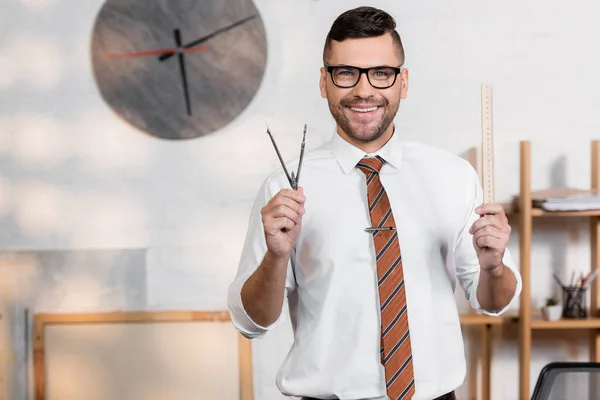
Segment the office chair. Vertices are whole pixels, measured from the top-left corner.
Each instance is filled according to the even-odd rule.
[[[600,400],[600,362],[553,362],[546,365],[541,371],[536,384],[531,400]]]

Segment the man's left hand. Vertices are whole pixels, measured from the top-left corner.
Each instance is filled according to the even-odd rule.
[[[502,259],[510,236],[511,228],[509,224],[502,205],[498,203],[486,203],[476,208],[475,212],[482,216],[478,220],[474,222],[469,231],[473,236],[473,244],[479,260],[480,267],[484,270],[491,271],[502,265]]]

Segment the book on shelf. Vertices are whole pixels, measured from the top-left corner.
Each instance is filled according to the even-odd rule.
[[[550,189],[537,191],[532,192],[532,205],[539,208],[550,211],[574,211],[595,210],[600,209],[600,193],[592,189],[579,189],[567,187],[558,187]]]

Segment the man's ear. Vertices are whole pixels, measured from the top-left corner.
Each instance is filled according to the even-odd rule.
[[[408,85],[409,77],[409,73],[408,69],[403,69],[401,72],[400,76],[401,82],[401,99],[405,99],[407,97]]]
[[[327,72],[324,67],[320,67],[320,78],[319,85],[322,99],[323,98],[327,98],[326,85]]]

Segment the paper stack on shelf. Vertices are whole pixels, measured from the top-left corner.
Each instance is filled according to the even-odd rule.
[[[594,190],[586,190],[562,187],[540,191],[532,192],[532,198],[533,206],[550,211],[574,211],[593,210],[600,209],[600,194]]]

